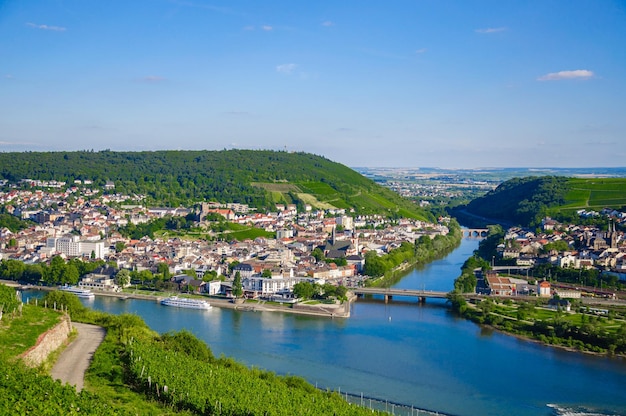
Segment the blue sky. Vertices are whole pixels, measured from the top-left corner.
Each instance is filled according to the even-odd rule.
[[[342,1],[258,1],[148,0],[118,1],[51,0],[39,1],[0,0],[0,151],[121,150],[266,149],[312,152],[350,166],[431,167],[583,167],[626,166],[626,1],[510,1],[436,0]]]

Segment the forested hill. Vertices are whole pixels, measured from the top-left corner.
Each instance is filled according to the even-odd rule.
[[[456,208],[453,213],[461,215],[463,210],[470,214],[506,223],[532,227],[538,225],[543,217],[549,216],[562,220],[572,219],[578,210],[600,211],[604,208],[614,208],[618,209],[626,206],[626,178],[573,178],[550,176],[543,177],[529,177],[512,179],[501,184],[494,190],[481,197],[471,201],[468,205]]]
[[[379,213],[388,216],[403,216],[432,220],[430,214],[393,192],[377,184],[346,166],[313,154],[250,150],[118,152],[101,151],[0,153],[0,178],[15,182],[24,179],[64,181],[71,185],[74,180],[91,180],[94,186],[103,187],[108,180],[115,183],[115,193],[147,195],[149,203],[177,206],[200,201],[238,202],[259,208],[273,208],[276,203],[309,204],[316,208],[353,208],[357,214]]]

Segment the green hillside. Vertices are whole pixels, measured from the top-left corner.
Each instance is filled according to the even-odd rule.
[[[175,206],[210,200],[243,203],[253,207],[273,209],[276,203],[311,205],[315,208],[352,208],[356,214],[374,214],[432,219],[428,213],[406,199],[366,178],[350,168],[317,155],[273,151],[225,150],[221,151],[180,151],[124,152],[102,151],[0,153],[0,178],[15,182],[27,178],[32,179],[65,181],[71,186],[75,180],[88,180],[101,189],[107,181],[114,181],[116,193],[147,195],[148,203]]]
[[[380,415],[384,413],[349,404],[339,393],[319,390],[300,377],[278,375],[269,371],[246,367],[230,358],[214,356],[209,346],[187,331],[159,334],[151,330],[139,316],[129,314],[113,315],[87,309],[75,295],[60,291],[47,293],[48,305],[53,299],[69,311],[72,321],[94,324],[106,328],[106,337],[93,356],[85,378],[84,389],[79,393],[70,385],[55,381],[47,373],[57,355],[53,353],[46,364],[36,369],[27,368],[18,356],[36,343],[39,335],[59,322],[62,313],[43,308],[43,301],[38,305],[23,305],[19,314],[8,308],[0,321],[0,415],[225,415],[238,416],[261,415]],[[6,301],[6,296],[15,299],[15,290],[0,284],[0,301]]]
[[[572,178],[547,176],[545,177],[536,177],[516,178],[503,183],[485,195],[472,201],[467,205],[453,210],[453,214],[463,215],[463,211],[475,216],[479,216],[487,219],[525,226],[536,226],[544,216],[550,216],[555,218],[568,219],[573,217],[577,211],[582,209],[599,211],[605,208],[621,208],[626,206],[626,178]]]

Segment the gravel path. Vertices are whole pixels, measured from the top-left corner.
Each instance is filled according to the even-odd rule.
[[[75,386],[78,392],[82,390],[84,382],[84,376],[94,353],[104,338],[106,331],[101,327],[93,325],[78,323],[73,323],[74,328],[78,330],[78,336],[62,353],[51,371],[51,375],[54,379],[58,379],[65,383]]]

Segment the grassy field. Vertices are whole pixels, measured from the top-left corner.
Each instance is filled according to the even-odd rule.
[[[7,358],[18,356],[36,344],[37,340],[40,335],[54,326],[61,320],[61,313],[48,309],[46,309],[32,305],[24,305],[22,311],[22,316],[11,319],[6,315],[0,322],[0,357]]]
[[[298,186],[288,183],[264,183],[256,182],[250,184],[253,186],[258,187],[266,190],[270,192],[288,193],[289,192],[301,192]]]

